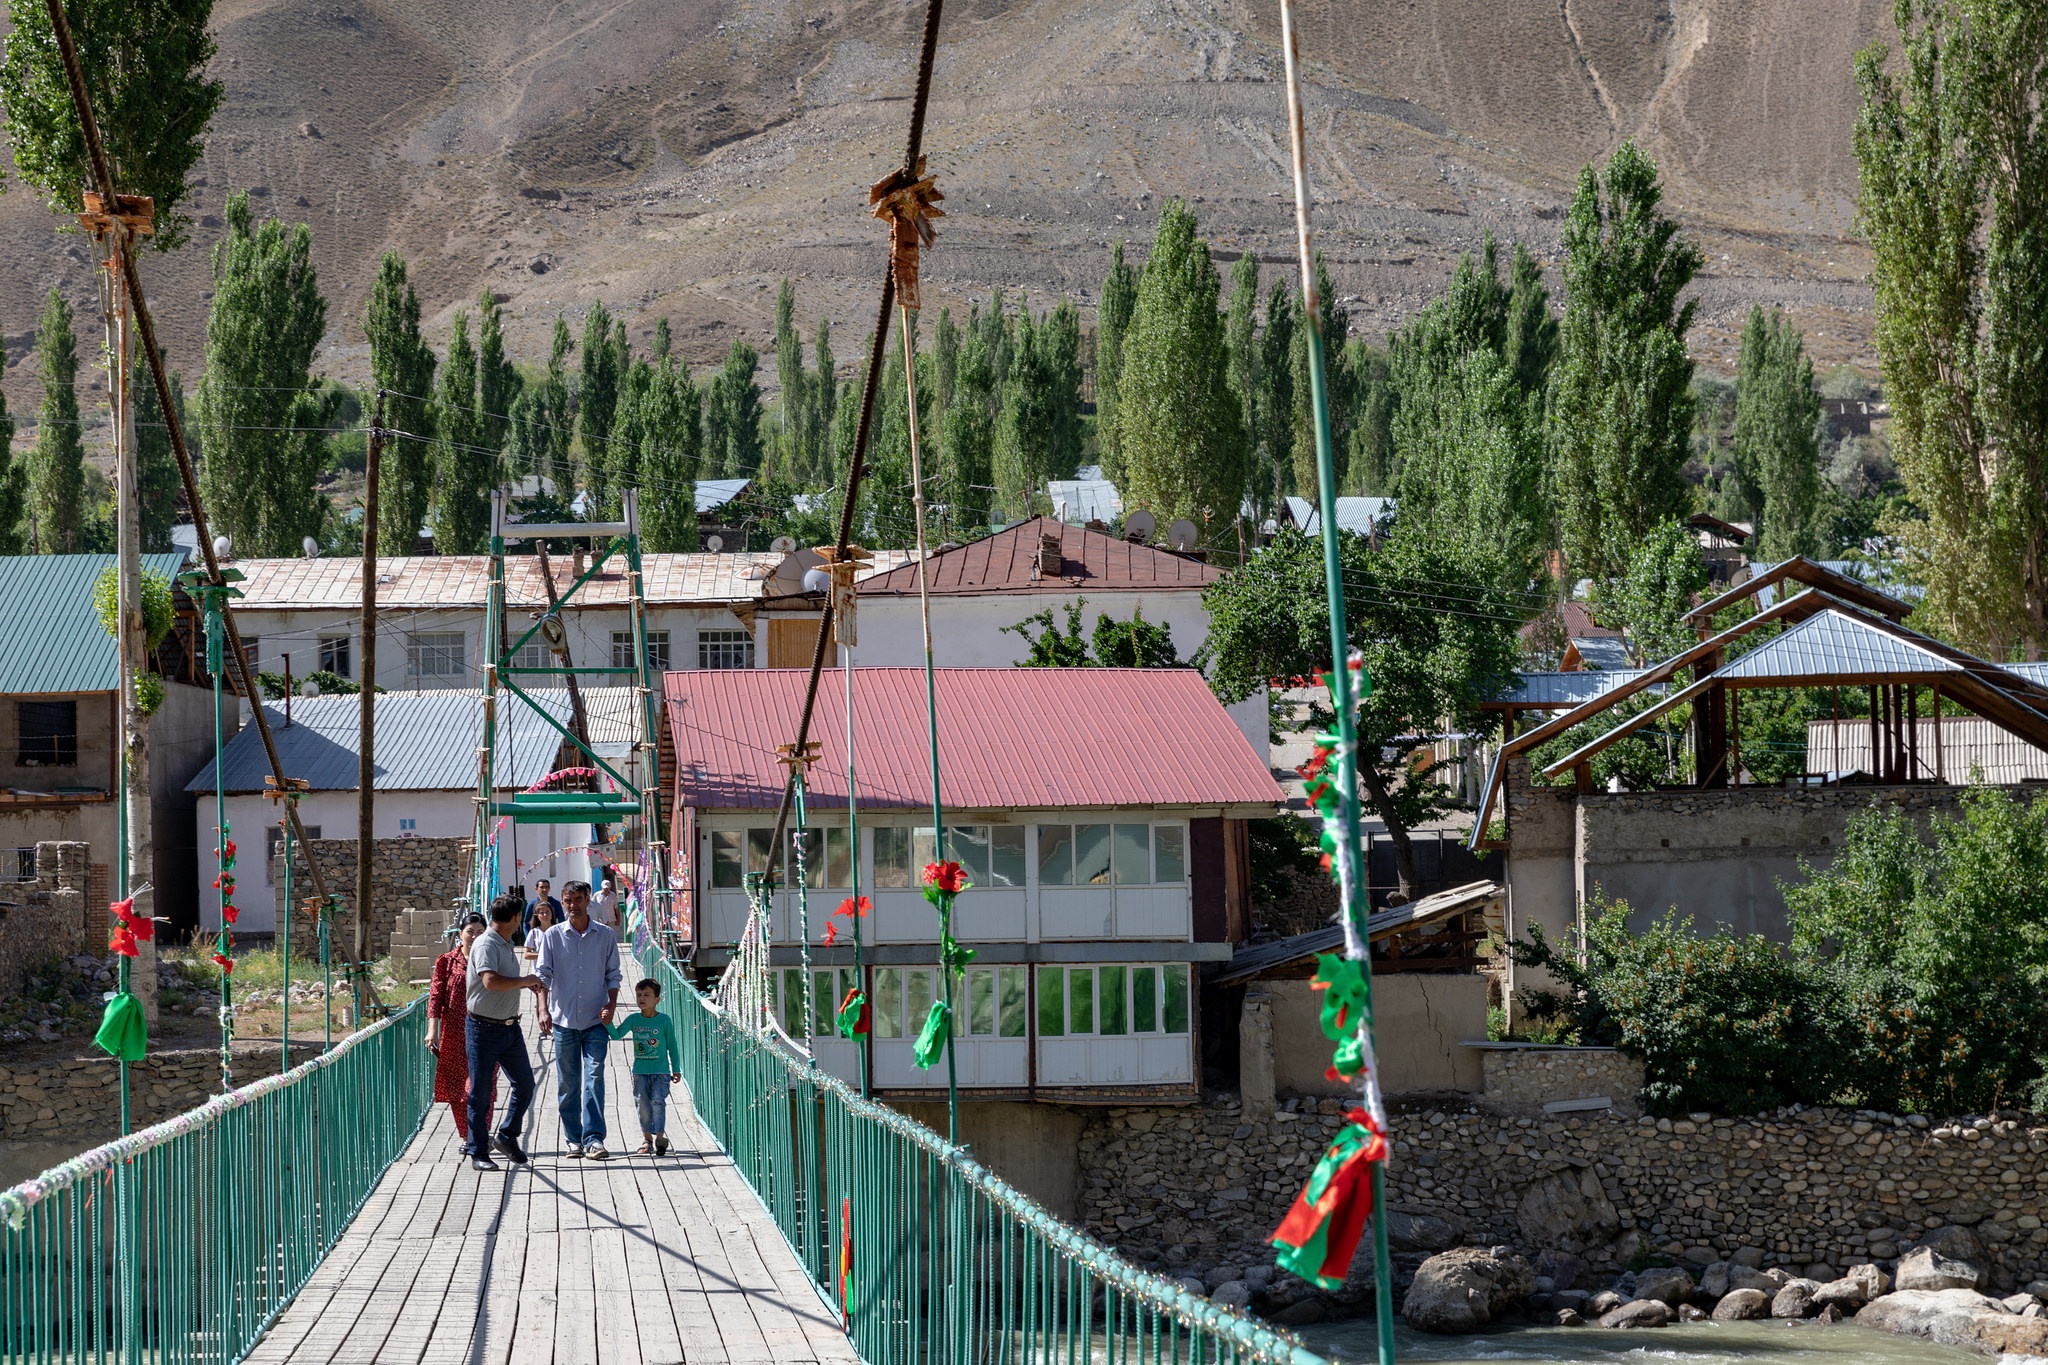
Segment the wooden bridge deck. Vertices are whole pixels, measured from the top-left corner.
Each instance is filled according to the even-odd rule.
[[[858,1357],[764,1208],[694,1117],[682,1086],[673,1090],[667,1119],[672,1148],[665,1158],[633,1156],[640,1131],[630,1092],[630,1047],[613,1045],[607,1087],[610,1161],[572,1160],[563,1155],[549,1043],[525,1137],[530,1166],[475,1173],[461,1156],[446,1105],[437,1105],[422,1131],[389,1171],[335,1249],[247,1359],[260,1365],[719,1365],[857,1362]]]

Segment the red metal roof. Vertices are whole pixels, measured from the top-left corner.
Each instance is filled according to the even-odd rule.
[[[1156,669],[956,669],[935,671],[944,806],[980,810],[1098,807],[1279,805],[1284,794],[1197,671]],[[665,689],[675,747],[678,803],[699,809],[775,808],[785,779],[775,749],[794,741],[809,671],[784,670],[692,670],[666,674]],[[855,759],[859,803],[865,808],[928,808],[931,779],[922,668],[855,668],[854,678]],[[828,670],[820,688],[810,738],[822,742],[822,756],[808,775],[811,805],[844,809],[846,789],[844,675]]]
[[[1079,590],[1200,590],[1221,577],[1221,570],[1169,551],[1040,516],[966,544],[934,554],[929,561],[930,591],[937,596],[1040,591],[1069,593]],[[915,562],[865,580],[860,587],[861,595],[917,595],[919,588]],[[1063,558],[1059,574],[1033,577],[1041,535],[1058,534]]]

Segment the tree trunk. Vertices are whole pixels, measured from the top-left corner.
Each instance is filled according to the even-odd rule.
[[[1412,843],[1407,827],[1398,817],[1389,791],[1381,777],[1367,763],[1359,762],[1357,766],[1361,784],[1365,790],[1372,808],[1386,826],[1394,846],[1399,894],[1408,902],[1415,898],[1416,875]],[[1362,880],[1368,876],[1368,869],[1362,866],[1359,873]]]

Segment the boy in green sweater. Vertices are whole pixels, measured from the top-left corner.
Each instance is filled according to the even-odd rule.
[[[606,1028],[614,1041],[633,1039],[632,1087],[644,1136],[638,1154],[666,1154],[670,1144],[665,1134],[666,1106],[671,1084],[680,1081],[678,1051],[671,1019],[657,1011],[662,987],[654,978],[641,979],[634,991],[639,1011]]]

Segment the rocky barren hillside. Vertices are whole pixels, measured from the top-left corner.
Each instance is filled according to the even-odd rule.
[[[227,193],[247,187],[261,210],[309,221],[331,308],[330,371],[351,379],[366,374],[360,315],[377,253],[394,246],[411,258],[439,334],[455,308],[488,287],[506,300],[519,355],[537,356],[552,316],[606,298],[642,337],[665,315],[691,359],[705,361],[736,335],[766,340],[778,278],[798,280],[800,323],[830,317],[844,360],[871,322],[882,232],[865,215],[864,187],[900,154],[921,7],[906,0],[406,0],[220,0],[215,19],[226,96],[201,173],[193,246],[146,266],[173,363],[196,371],[203,342],[209,252]],[[1356,329],[1383,334],[1442,286],[1456,255],[1489,230],[1551,256],[1578,167],[1633,134],[1660,159],[1674,204],[1708,250],[1697,351],[1719,368],[1752,301],[1794,312],[1822,364],[1869,359],[1866,254],[1853,238],[1853,52],[1889,31],[1884,0],[1391,0],[1305,0],[1320,235]],[[1114,238],[1148,239],[1164,198],[1186,195],[1222,256],[1253,251],[1276,273],[1293,262],[1275,4],[1196,0],[955,0],[948,5],[927,145],[951,212],[926,272],[937,301],[960,305],[1000,284],[1092,302]],[[89,308],[95,291],[85,249],[17,182],[0,202],[0,330],[8,341],[10,407],[30,404],[34,363],[23,358],[42,294],[55,285]]]

